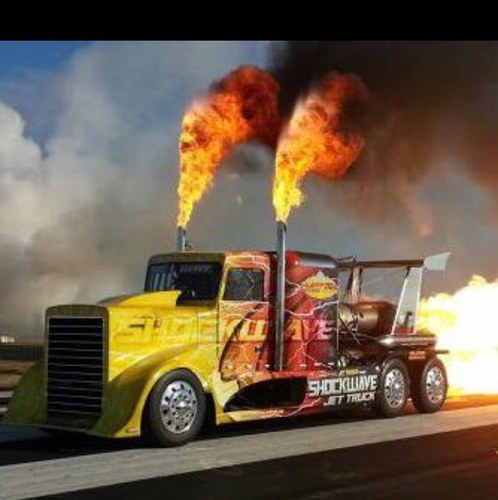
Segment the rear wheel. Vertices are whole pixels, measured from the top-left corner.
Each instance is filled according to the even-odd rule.
[[[206,409],[206,399],[202,386],[196,377],[187,370],[180,369],[168,373],[157,382],[152,391],[149,398],[146,423],[147,427],[145,434],[157,444],[168,447],[180,446],[192,440],[199,432],[204,422]]]
[[[374,410],[380,415],[389,418],[395,417],[401,414],[405,408],[409,393],[409,378],[407,369],[405,364],[401,359],[393,358],[384,363],[380,377],[379,384],[374,403]]]
[[[433,357],[423,365],[419,369],[415,371],[411,395],[412,401],[417,410],[422,413],[433,413],[439,411],[445,402],[448,385],[446,371],[443,363],[439,358]]]

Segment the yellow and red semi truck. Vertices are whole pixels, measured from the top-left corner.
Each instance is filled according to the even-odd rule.
[[[144,293],[112,298],[93,305],[70,304],[51,307],[46,311],[44,358],[24,376],[14,394],[3,423],[10,425],[29,425],[48,430],[76,431],[112,438],[147,436],[165,446],[182,445],[195,437],[208,417],[219,424],[245,420],[294,416],[328,411],[337,408],[371,405],[382,416],[391,417],[401,414],[409,397],[421,412],[435,412],[443,406],[447,389],[446,371],[437,354],[435,335],[414,329],[423,269],[445,269],[447,254],[416,260],[359,262],[353,259],[337,260],[330,256],[286,250],[281,238],[277,252],[252,251],[212,253],[183,251],[153,256],[148,263]],[[397,302],[368,298],[362,292],[363,270],[397,268],[404,272],[403,286]],[[341,291],[339,284],[340,272],[349,278]]]

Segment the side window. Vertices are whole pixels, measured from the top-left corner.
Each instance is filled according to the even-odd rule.
[[[224,300],[249,301],[264,301],[263,284],[263,271],[258,269],[231,269],[228,274],[224,295]]]

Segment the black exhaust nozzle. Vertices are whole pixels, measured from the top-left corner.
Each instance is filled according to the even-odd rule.
[[[178,252],[184,252],[186,249],[186,230],[183,226],[178,226],[177,229],[177,234],[176,247]]]
[[[285,312],[285,283],[286,265],[285,261],[286,247],[286,224],[281,221],[277,221],[277,241],[276,245],[277,261],[276,299],[275,310],[275,371],[283,371],[284,351],[284,334]]]

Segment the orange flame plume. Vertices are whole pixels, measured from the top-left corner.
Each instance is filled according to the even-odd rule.
[[[485,278],[475,275],[468,284],[452,295],[441,293],[422,300],[420,304],[418,319],[418,329],[426,329],[438,335],[438,347],[448,349],[450,354],[442,356],[447,368],[451,395],[470,394],[498,394],[498,336],[496,332],[496,320],[493,316],[498,302],[498,281],[488,282]]]
[[[266,72],[258,67],[248,66],[241,66],[222,79],[213,91],[203,98],[194,102],[187,110],[184,116],[179,144],[180,158],[179,205],[178,226],[186,227],[190,219],[193,208],[213,182],[215,172],[219,164],[227,155],[233,146],[246,141],[257,140],[272,146],[275,144],[280,125],[277,100],[279,89],[277,82]]]
[[[354,75],[331,73],[321,83],[318,87],[297,103],[291,118],[279,140],[276,157],[276,168],[273,189],[273,202],[276,212],[276,219],[285,222],[292,208],[300,205],[304,198],[300,185],[307,172],[313,172],[329,179],[336,179],[343,176],[362,151],[364,140],[359,134],[349,133],[341,129],[341,121],[344,104],[353,100],[363,100],[367,94],[366,88],[360,79]]]

